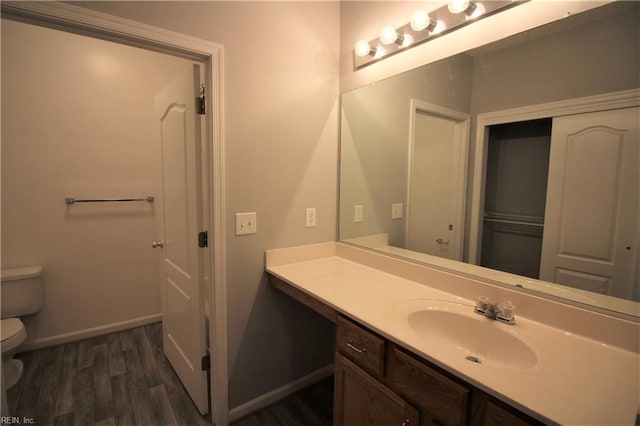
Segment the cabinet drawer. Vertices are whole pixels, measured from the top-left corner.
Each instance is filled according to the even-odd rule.
[[[470,389],[460,383],[455,381],[431,367],[396,348],[393,347],[390,371],[391,387],[410,402],[420,407],[428,418],[428,423],[443,425],[466,425],[470,394]]]
[[[337,351],[344,355],[370,374],[379,378],[383,377],[384,373],[384,363],[385,341],[371,332],[359,326],[344,318],[339,316],[337,320],[337,332],[336,339]]]

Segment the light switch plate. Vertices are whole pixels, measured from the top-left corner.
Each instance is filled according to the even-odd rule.
[[[236,213],[236,219],[235,223],[236,227],[236,235],[240,235],[255,234],[257,231],[257,212],[249,212],[247,213]]]
[[[317,221],[317,215],[316,208],[306,208],[305,217],[305,225],[307,228],[316,227]]]
[[[354,212],[354,222],[357,223],[363,222],[363,205],[355,205]]]
[[[395,203],[393,204],[392,205],[392,211],[391,218],[394,219],[401,219],[403,216],[403,204],[401,203]]]

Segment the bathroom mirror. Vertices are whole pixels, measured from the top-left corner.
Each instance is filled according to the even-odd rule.
[[[638,228],[638,89],[640,85],[639,6],[638,2],[614,2],[342,94],[339,240],[483,279],[566,302],[636,319],[640,316],[640,264]],[[600,246],[619,255],[616,265],[627,269],[612,280],[602,268],[608,255],[584,255],[596,265],[592,271],[572,265],[549,266],[561,239],[572,262],[586,245]],[[572,157],[563,156],[575,135],[588,134],[587,128],[611,133],[614,151],[590,149]],[[622,111],[636,131],[600,120],[599,112]],[[564,128],[571,116],[587,122],[579,131]],[[568,185],[582,185],[582,194],[562,198]],[[562,235],[568,224],[577,224]]]

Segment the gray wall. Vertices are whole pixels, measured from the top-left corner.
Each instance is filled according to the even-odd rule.
[[[602,15],[599,10],[585,12],[582,16],[576,16],[575,24],[568,26],[564,30],[527,42],[524,36],[516,47],[508,47],[492,52],[483,52],[474,62],[473,96],[471,109],[474,114],[606,93],[640,87],[640,37],[638,33],[639,9],[637,2],[620,2],[607,7],[607,15],[597,21],[584,24],[583,20],[592,14]]]
[[[216,2],[79,2],[78,5],[222,44],[225,48],[225,103],[224,108],[227,172],[226,180],[227,222],[227,261],[230,404],[232,408],[285,384],[332,362],[333,338],[331,324],[269,287],[264,272],[264,251],[268,249],[334,240],[336,232],[336,199],[338,144],[338,120],[339,2]],[[234,214],[247,211],[257,211],[258,234],[238,237],[234,235]],[[305,229],[305,207],[317,207],[318,227]]]

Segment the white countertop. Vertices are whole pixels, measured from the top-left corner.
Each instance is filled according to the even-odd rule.
[[[472,363],[438,346],[426,343],[407,323],[402,307],[415,300],[434,299],[467,304],[472,311],[475,296],[463,297],[337,255],[331,244],[267,251],[267,271],[395,342],[460,377],[492,395],[545,422],[570,425],[633,425],[639,405],[640,359],[637,352],[583,336],[518,315],[516,306],[517,324],[512,326],[495,322],[495,327],[505,327],[511,332],[525,332],[525,336],[531,336],[538,355],[538,362],[534,367],[521,369]],[[444,273],[424,270],[432,277],[442,274],[442,280],[456,286],[456,278]],[[459,277],[460,287],[467,285],[465,278]],[[630,329],[626,323],[625,334]]]

